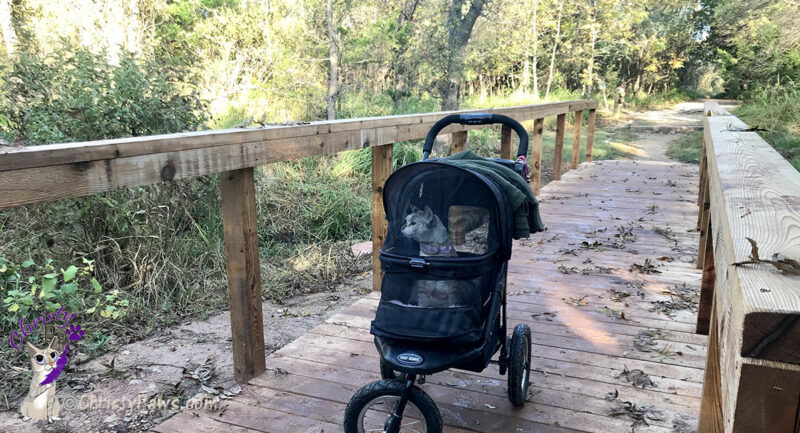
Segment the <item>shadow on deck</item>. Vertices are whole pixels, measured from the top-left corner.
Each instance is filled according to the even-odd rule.
[[[608,161],[584,164],[544,187],[540,195],[542,216],[549,230],[516,243],[509,271],[509,327],[526,322],[533,330],[533,363],[528,404],[515,410],[506,398],[506,380],[493,365],[480,374],[452,370],[432,376],[422,388],[437,402],[449,432],[693,432],[699,412],[707,337],[695,334],[696,308],[701,272],[696,269],[698,168],[677,163],[633,161]],[[345,405],[358,388],[379,378],[378,356],[368,329],[379,299],[372,293],[267,358],[268,371],[242,387],[244,392],[219,413],[186,410],[154,429],[158,432],[340,432]]]

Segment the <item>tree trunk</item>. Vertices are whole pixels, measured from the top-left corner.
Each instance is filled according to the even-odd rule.
[[[487,0],[473,0],[466,14],[462,17],[462,12],[464,0],[451,0],[448,11],[447,24],[449,35],[447,42],[444,79],[439,83],[439,91],[442,98],[442,111],[458,110],[459,104],[459,89],[463,77],[466,49],[475,23],[481,12],[483,6]]]
[[[327,28],[329,39],[329,61],[330,65],[329,70],[329,77],[327,101],[327,118],[330,120],[336,119],[336,100],[338,95],[339,55],[338,33],[334,21],[333,0],[327,0],[327,7],[326,14]]]
[[[533,0],[533,57],[532,64],[533,86],[533,91],[534,99],[539,100],[538,73],[537,67],[538,61],[538,39],[537,26],[538,4],[538,0]]]
[[[558,12],[557,25],[557,31],[555,36],[553,49],[551,57],[548,79],[546,89],[545,101],[549,101],[549,95],[553,79],[555,58],[556,56],[558,44],[560,36],[560,25],[562,16],[563,6],[563,0],[560,0]]]
[[[0,0],[0,31],[2,35],[7,54],[9,56],[13,55],[18,41],[15,29],[12,24],[12,11],[11,0]]]
[[[590,99],[593,95],[594,87],[593,89],[594,81],[593,72],[595,60],[595,51],[596,43],[598,36],[599,30],[594,24],[591,30],[592,34],[590,56],[589,62],[587,68],[587,94]]]

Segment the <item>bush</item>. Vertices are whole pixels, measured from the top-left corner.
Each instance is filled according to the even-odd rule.
[[[741,107],[733,113],[750,126],[766,129],[760,133],[764,139],[774,146],[776,150],[792,163],[795,168],[800,170],[800,91],[796,88],[779,87],[768,89],[753,95],[742,103]]]
[[[95,54],[85,49],[65,45],[61,49],[46,57],[30,52],[21,52],[2,79],[2,104],[0,110],[7,117],[1,122],[6,133],[16,138],[24,139],[26,145],[91,140],[184,131],[197,129],[205,120],[204,105],[192,88],[184,83],[192,81],[180,68],[161,65],[151,62],[140,62],[129,55],[124,56],[117,66],[107,64],[104,54]]]

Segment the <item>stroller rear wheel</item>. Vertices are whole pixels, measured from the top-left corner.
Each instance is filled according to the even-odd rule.
[[[529,327],[524,324],[520,324],[515,328],[510,344],[509,352],[508,393],[509,399],[512,404],[517,407],[523,406],[527,398],[531,361],[531,332]]]
[[[398,433],[418,432],[423,433],[442,433],[442,421],[440,413],[432,399],[424,392],[416,386],[411,387],[402,417],[393,427],[389,428],[398,403],[406,390],[406,383],[395,380],[381,380],[372,383],[360,389],[351,399],[346,408],[344,416],[344,427],[345,433],[358,433],[377,432]]]

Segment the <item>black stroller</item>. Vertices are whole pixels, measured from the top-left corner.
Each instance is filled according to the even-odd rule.
[[[529,326],[521,324],[516,327],[511,338],[507,338],[506,311],[506,273],[511,251],[515,219],[505,192],[492,177],[481,171],[440,159],[428,159],[436,135],[449,124],[504,124],[515,130],[520,140],[517,161],[497,159],[491,160],[527,178],[526,156],[528,137],[522,125],[507,116],[477,113],[448,116],[436,123],[427,136],[423,150],[423,160],[398,169],[386,180],[383,195],[389,230],[379,256],[383,272],[381,300],[371,327],[381,359],[380,366],[382,379],[363,387],[352,397],[345,411],[344,426],[346,433],[384,432],[417,432],[438,433],[442,431],[441,415],[433,400],[414,383],[424,383],[425,376],[452,368],[480,372],[491,362],[498,363],[501,376],[508,371],[508,398],[514,406],[522,406],[526,400],[529,383],[531,336]],[[499,351],[498,361],[491,359]]]

